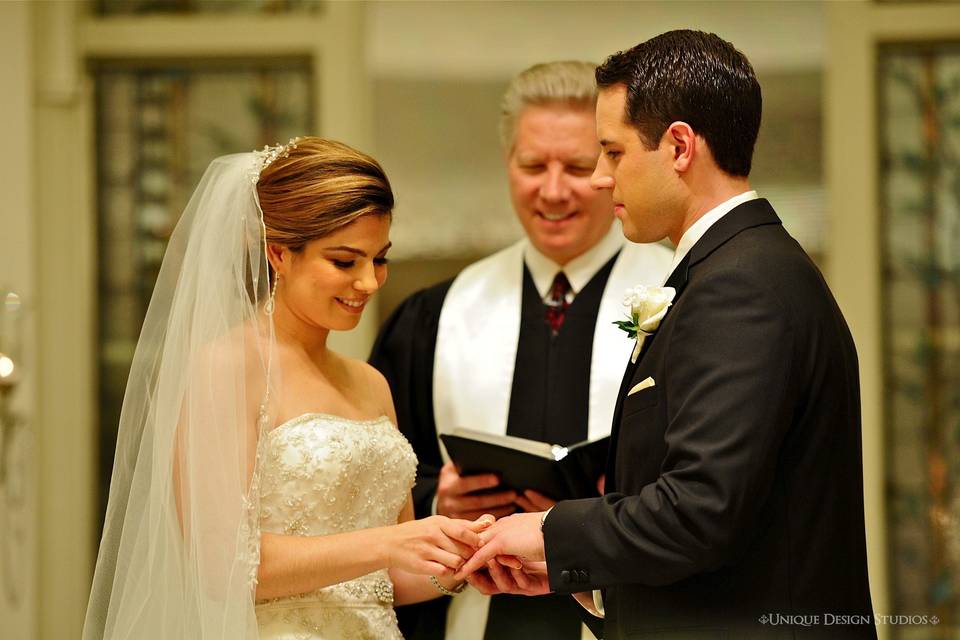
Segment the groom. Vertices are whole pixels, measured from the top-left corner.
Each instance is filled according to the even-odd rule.
[[[604,638],[876,638],[867,576],[863,508],[858,366],[852,337],[822,275],[784,228],[770,204],[749,188],[748,176],[761,113],[761,92],[749,61],[729,43],[712,34],[685,30],[668,32],[611,57],[595,72],[598,84],[597,125],[603,152],[593,178],[594,188],[610,189],[627,238],[646,243],[668,237],[678,247],[666,286],[673,290],[672,305],[626,369],[614,417],[605,497],[562,502],[547,512],[512,515],[483,533],[484,545],[460,572],[464,575],[483,565],[491,569],[470,579],[480,590],[571,593],[603,623]],[[510,556],[518,556],[524,568],[508,569],[495,561],[511,564]]]

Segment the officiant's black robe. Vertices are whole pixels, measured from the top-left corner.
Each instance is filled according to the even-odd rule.
[[[592,345],[598,309],[608,277],[618,256],[614,256],[597,272],[572,301],[559,334],[552,337],[545,321],[545,307],[528,271],[524,266],[520,330],[507,424],[507,434],[564,445],[587,439],[587,433]],[[439,470],[443,464],[436,431],[433,406],[433,374],[439,317],[452,280],[413,294],[398,307],[384,325],[371,353],[370,363],[383,373],[390,385],[401,430],[411,443],[419,459],[417,482],[412,492],[417,519],[431,515]],[[494,595],[486,631],[486,638],[546,638],[545,624],[551,623],[564,629],[564,636],[550,631],[551,640],[580,638],[580,607],[569,596],[545,596],[538,598]],[[448,597],[426,603],[397,608],[404,637],[419,639],[444,638]]]

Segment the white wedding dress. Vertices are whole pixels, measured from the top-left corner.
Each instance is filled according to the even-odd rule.
[[[287,535],[320,536],[394,524],[415,480],[416,457],[409,443],[386,416],[370,421],[358,421],[325,414],[307,414],[291,420],[267,433],[258,466],[260,490],[260,531]],[[261,640],[402,639],[393,608],[393,586],[385,568],[362,577],[300,595],[257,602],[256,611]]]

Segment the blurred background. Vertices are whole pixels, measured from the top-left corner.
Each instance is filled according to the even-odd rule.
[[[499,97],[511,76],[536,62],[563,59],[595,60],[671,28],[696,28],[719,33],[749,56],[759,75],[766,104],[751,180],[823,270],[853,330],[861,361],[867,530],[875,611],[896,618],[878,628],[883,639],[960,638],[960,8],[959,4],[885,1],[415,2],[338,2],[322,0],[39,0],[0,2],[0,339],[0,637],[15,639],[59,639],[79,636],[95,558],[127,370],[169,233],[207,163],[215,156],[262,146],[308,133],[342,140],[379,158],[392,182],[397,200],[389,282],[357,331],[336,335],[336,347],[364,358],[381,321],[408,292],[454,275],[461,267],[514,241],[522,234],[510,207],[497,131]]]

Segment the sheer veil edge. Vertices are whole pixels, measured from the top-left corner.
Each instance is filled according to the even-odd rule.
[[[264,230],[255,184],[264,160],[260,153],[241,153],[215,159],[207,169],[171,236],[136,348],[122,408],[108,505],[82,639],[154,638],[229,639],[257,637],[254,596],[259,557],[258,505],[259,501],[258,446],[270,420],[269,390],[278,384],[279,374],[274,363],[275,338],[271,316],[263,309],[270,293]]]

